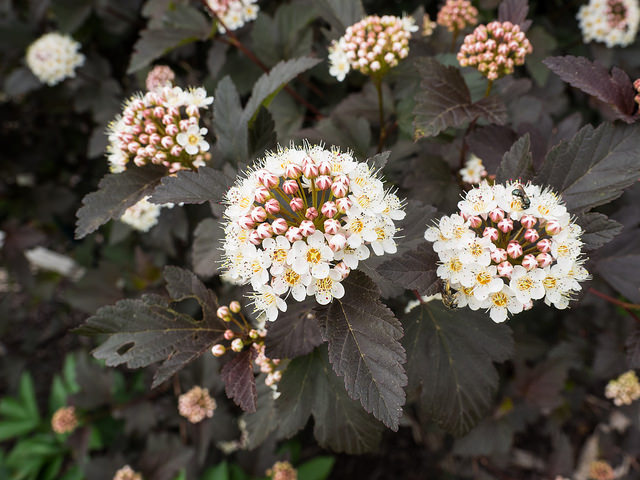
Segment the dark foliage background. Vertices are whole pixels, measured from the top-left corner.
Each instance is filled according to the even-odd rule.
[[[283,61],[309,56],[323,61],[287,64],[273,89],[286,81],[317,113],[281,91],[265,110],[248,100],[263,71],[238,49],[219,40],[200,2],[183,0],[0,0],[0,228],[6,235],[0,254],[0,395],[29,406],[16,421],[0,407],[0,478],[108,478],[127,461],[153,479],[260,478],[276,459],[288,458],[297,466],[314,459],[328,460],[304,478],[324,478],[334,456],[331,478],[406,478],[553,479],[556,475],[587,480],[590,462],[605,459],[623,479],[640,478],[640,414],[637,403],[617,408],[602,395],[607,381],[640,365],[640,337],[636,304],[640,303],[640,187],[640,136],[636,126],[637,106],[620,94],[613,99],[615,66],[632,80],[640,76],[640,41],[624,49],[583,44],[575,16],[581,2],[530,2],[528,37],[535,49],[523,68],[494,86],[500,112],[468,129],[470,118],[452,118],[429,131],[438,107],[430,95],[430,77],[467,86],[468,94],[456,104],[480,101],[487,83],[475,72],[457,68],[448,33],[438,28],[432,37],[412,39],[410,56],[384,80],[386,122],[390,127],[385,175],[409,201],[399,254],[368,263],[340,306],[364,301],[372,305],[372,319],[358,318],[403,344],[407,359],[390,347],[388,353],[408,387],[386,399],[390,405],[404,405],[404,415],[396,418],[345,387],[350,371],[337,371],[331,337],[337,313],[318,312],[321,323],[303,323],[304,306],[274,324],[270,349],[292,358],[275,403],[258,383],[256,413],[244,413],[226,397],[219,361],[206,354],[176,373],[186,361],[146,352],[132,361],[102,344],[111,332],[134,327],[127,320],[144,306],[143,293],[159,305],[182,300],[175,316],[189,326],[190,316],[211,311],[243,293],[221,282],[217,274],[220,198],[238,169],[276,144],[306,138],[353,149],[360,160],[376,154],[380,127],[374,88],[368,79],[353,71],[342,84],[329,76],[325,53],[330,40],[340,35],[334,21],[341,5],[360,3],[355,0],[264,0],[257,20],[235,33],[269,70]],[[425,224],[442,214],[452,212],[463,190],[456,173],[468,151],[482,158],[489,172],[509,178],[529,175],[561,191],[588,235],[590,281],[570,310],[560,311],[540,305],[500,326],[483,313],[445,310],[438,301],[403,313],[415,290],[434,294],[433,257],[421,241]],[[76,213],[107,172],[105,128],[129,95],[143,88],[146,74],[154,62],[172,66],[180,86],[203,85],[215,96],[215,115],[203,118],[215,142],[211,173],[202,168],[190,198],[178,198],[168,178],[153,193],[164,201],[187,201],[183,208],[164,209],[158,225],[144,235],[107,216],[78,236]],[[75,78],[53,87],[42,86],[25,67],[24,52],[29,44],[50,29],[72,33],[88,59]],[[196,384],[210,388],[219,405],[213,418],[195,426],[187,425],[176,412],[176,396]],[[47,428],[51,412],[68,402],[87,412],[86,424],[70,437],[54,437]],[[366,13],[414,14],[420,23],[424,11],[435,17],[439,2],[363,0]],[[68,275],[31,266],[24,253],[38,245],[72,258],[78,268]],[[195,18],[177,42],[161,43],[153,32],[162,23],[167,31],[179,29],[165,13],[178,4]],[[242,112],[233,94],[260,114],[252,127],[231,128]],[[250,435],[247,449],[226,455],[219,442],[240,440],[239,417]],[[476,2],[485,22],[497,17],[498,0]],[[188,347],[203,350],[216,340],[212,330]],[[243,146],[229,145],[223,132],[248,135]],[[565,179],[569,164],[583,170],[582,183]],[[293,323],[304,335],[294,339],[286,335]],[[3,435],[3,425],[17,429],[18,435]],[[147,171],[154,189],[161,180]],[[69,333],[90,318],[79,333]]]

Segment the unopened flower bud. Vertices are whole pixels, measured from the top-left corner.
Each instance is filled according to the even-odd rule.
[[[231,343],[231,350],[235,352],[240,352],[243,350],[244,346],[243,340],[239,338],[235,338]]]
[[[212,347],[211,351],[214,357],[220,357],[225,354],[226,350],[225,346],[224,346],[220,344],[217,344]]]

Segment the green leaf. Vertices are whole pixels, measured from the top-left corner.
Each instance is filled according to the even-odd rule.
[[[470,92],[458,68],[450,66],[444,66],[434,58],[427,57],[416,60],[416,65],[421,78],[420,89],[415,98],[416,102],[414,124],[415,138],[434,136],[450,127],[459,127],[466,123],[482,117],[486,118],[490,123],[503,124],[507,118],[506,107],[497,96],[490,96],[473,103]]]
[[[171,50],[180,46],[200,40],[205,40],[212,34],[211,22],[198,9],[185,5],[176,5],[175,8],[167,11],[160,25],[155,25],[141,31],[140,37],[134,46],[134,50],[126,73],[131,74],[148,65],[157,58]]]
[[[281,394],[276,401],[279,423],[279,435],[288,437],[293,435],[306,424],[310,414],[314,417],[314,436],[321,446],[340,452],[351,454],[363,453],[375,449],[380,441],[383,426],[363,410],[359,402],[352,400],[345,391],[342,382],[333,372],[324,347],[320,347],[309,355],[291,360],[277,388]]]
[[[149,200],[153,203],[159,204],[172,203],[200,204],[209,201],[221,202],[227,190],[234,181],[223,172],[209,167],[203,166],[194,171],[183,170],[174,175],[162,178],[160,185],[156,188]]]
[[[328,479],[336,459],[328,456],[318,456],[297,467],[298,480],[323,480]]]
[[[530,180],[533,176],[533,172],[532,155],[530,149],[530,138],[528,133],[521,137],[514,143],[509,151],[505,153],[496,175],[496,182],[503,182],[511,180],[519,180],[523,182]]]
[[[280,62],[276,65],[267,73],[260,77],[253,87],[251,96],[243,112],[243,121],[249,122],[256,114],[261,105],[268,107],[269,103],[275,96],[286,84],[294,79],[301,73],[320,63],[320,59],[308,57],[301,57],[294,59]]]
[[[4,419],[0,422],[0,441],[4,441],[13,438],[22,436],[31,432],[37,428],[39,424],[39,419],[35,418],[29,418],[25,419],[18,419],[14,420]]]
[[[214,467],[211,467],[206,470],[200,480],[230,480],[228,465],[226,461],[224,461]]]
[[[469,431],[491,408],[494,394],[498,385],[498,375],[493,363],[507,360],[512,354],[514,345],[510,329],[506,325],[493,323],[486,315],[468,310],[448,310],[439,302],[433,301],[412,310],[403,320],[406,330],[404,342],[408,357],[409,390],[420,390],[419,407],[424,420],[434,421],[442,428],[456,435],[462,435]]]
[[[158,295],[145,295],[139,300],[122,300],[111,306],[103,307],[75,332],[86,335],[106,335],[106,339],[94,350],[93,354],[96,358],[105,360],[107,366],[116,366],[124,363],[130,368],[144,367],[159,361],[163,362],[154,375],[153,387],[158,385],[205,352],[215,343],[221,340],[226,327],[215,315],[218,305],[214,293],[207,289],[193,273],[174,267],[166,267],[164,273],[173,302],[191,298],[196,300],[202,309],[203,319],[198,321],[187,315],[174,310],[169,300]]]
[[[407,377],[402,366],[406,359],[405,351],[399,341],[403,334],[402,326],[392,313],[380,300],[380,291],[370,279],[360,272],[355,271],[343,283],[346,292],[343,298],[334,300],[322,314],[326,337],[328,338],[329,358],[337,375],[343,377],[346,390],[353,399],[359,399],[366,411],[372,414],[395,432],[398,428],[406,396],[403,388],[407,383]]]
[[[608,203],[620,196],[624,189],[634,184],[640,177],[640,162],[637,155],[640,150],[640,128],[636,125],[614,125],[610,123],[604,123],[595,129],[590,125],[585,126],[570,140],[561,143],[551,150],[534,182],[540,185],[548,185],[561,195],[571,213],[581,213],[603,204]]]
[[[215,275],[218,271],[221,258],[221,252],[220,247],[221,241],[224,237],[224,230],[219,220],[212,218],[206,218],[199,223],[194,232],[192,255],[193,271],[201,277],[207,278]]]
[[[31,418],[39,419],[39,414],[33,381],[31,376],[27,371],[21,375],[19,389],[19,400],[23,403],[25,411],[27,412]]]
[[[147,165],[143,167],[131,167],[121,173],[113,174],[107,174],[99,183],[98,190],[87,195],[82,199],[83,205],[77,212],[77,219],[75,235],[75,239],[81,239],[111,219],[119,219],[126,210],[144,197],[149,195],[167,173],[166,168],[156,165]]]
[[[248,135],[247,124],[243,122],[243,112],[238,92],[233,82],[229,76],[225,76],[218,84],[214,94],[215,100],[213,106],[213,129],[217,137],[215,148],[222,159],[237,165],[246,162],[248,158]]]

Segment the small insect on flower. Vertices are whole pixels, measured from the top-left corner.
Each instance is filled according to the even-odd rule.
[[[527,210],[530,206],[531,202],[525,191],[523,186],[521,184],[517,184],[515,188],[511,192],[513,196],[517,197],[520,201],[522,210]]]
[[[449,309],[453,309],[457,308],[458,304],[456,295],[451,289],[449,280],[445,281],[442,286],[441,293],[442,301],[445,307]]]

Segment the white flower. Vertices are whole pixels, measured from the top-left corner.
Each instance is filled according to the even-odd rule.
[[[332,268],[328,276],[324,278],[314,278],[307,288],[307,294],[315,296],[317,302],[322,305],[325,305],[331,302],[334,297],[339,299],[343,297],[345,292],[344,288],[340,282],[341,275]]]
[[[402,26],[405,31],[410,33],[417,32],[419,29],[418,25],[416,25],[415,19],[411,16],[403,15],[402,19],[401,17]]]
[[[292,268],[289,267],[280,275],[273,277],[273,287],[275,292],[280,295],[283,295],[290,291],[293,297],[297,301],[303,301],[306,296],[307,288],[312,283],[312,277],[308,274],[297,274]]]
[[[305,240],[300,240],[295,242],[288,254],[288,260],[295,272],[301,275],[310,273],[316,279],[321,279],[328,276],[330,268],[329,263],[334,257],[333,253],[327,244],[321,231],[317,231]]]
[[[329,73],[336,78],[340,82],[344,80],[351,67],[350,66],[349,60],[345,52],[337,46],[332,50],[330,50],[329,60],[330,66]]]
[[[76,68],[84,64],[85,58],[83,54],[79,52],[80,48],[80,44],[67,35],[63,35],[59,33],[52,32],[42,36],[29,46],[26,55],[26,63],[35,76],[41,81],[52,87],[66,78],[74,77]]]
[[[287,259],[291,246],[290,242],[283,236],[278,236],[274,239],[270,238],[263,239],[262,246],[265,252],[270,256],[271,262],[271,266],[270,271],[272,275],[279,275],[283,273],[287,264]]]
[[[461,262],[458,252],[452,250],[441,252],[440,257],[442,264],[438,266],[436,273],[437,273],[438,277],[444,280],[448,280],[452,283],[459,283],[466,287],[472,287],[474,284],[473,272]]]
[[[539,269],[535,269],[532,271],[528,271],[523,267],[519,265],[516,265],[513,270],[509,286],[520,303],[525,304],[531,300],[542,299],[546,293],[542,282],[545,276],[544,270]]]
[[[481,159],[473,154],[472,153],[470,157],[466,162],[464,167],[459,172],[463,181],[470,184],[479,184],[482,180],[487,174],[487,172],[483,164]]]
[[[213,103],[213,96],[207,96],[207,93],[205,89],[201,87],[189,89],[185,96],[185,104],[190,105],[197,108],[206,108]]]
[[[484,301],[488,296],[490,294],[498,292],[502,290],[504,286],[504,282],[501,278],[497,276],[497,266],[483,266],[477,265],[472,269],[472,273],[474,282],[473,291],[473,296],[479,301]]]
[[[133,228],[140,231],[145,232],[149,231],[152,227],[156,225],[160,214],[161,206],[148,201],[148,195],[132,206],[125,210],[124,214],[120,217],[120,221],[127,224]]]
[[[581,7],[577,15],[582,33],[584,42],[598,41],[603,43],[610,48],[617,46],[626,47],[634,42],[637,34],[640,21],[640,7],[637,0],[615,0],[611,1],[591,0],[588,4]]]
[[[396,232],[396,227],[392,224],[385,223],[374,228],[377,237],[371,242],[371,246],[374,252],[378,257],[386,253],[390,253],[392,254],[397,252],[397,247],[393,237]]]
[[[184,132],[180,132],[176,137],[178,144],[182,146],[189,155],[194,155],[200,152],[205,152],[209,150],[209,145],[203,137],[207,133],[207,129],[198,127],[198,125],[190,125],[188,129]]]
[[[357,268],[359,261],[365,260],[369,258],[370,254],[369,250],[366,245],[361,245],[354,249],[347,247],[338,251],[334,255],[334,259],[337,261],[342,261],[352,270]]]
[[[279,311],[286,312],[287,308],[286,302],[281,298],[278,295],[271,286],[263,285],[252,297],[254,301],[254,305],[256,310],[264,313],[269,321],[274,321],[277,317]]]
[[[491,253],[496,247],[494,243],[489,238],[483,237],[482,238],[475,236],[473,238],[469,238],[469,242],[462,250],[460,254],[460,259],[463,264],[476,264],[482,266],[488,266],[491,262]]]
[[[501,291],[490,294],[482,308],[490,308],[490,318],[495,322],[499,323],[504,321],[507,319],[508,313],[515,314],[519,313],[523,310],[523,306],[513,294],[513,293],[506,285]]]

